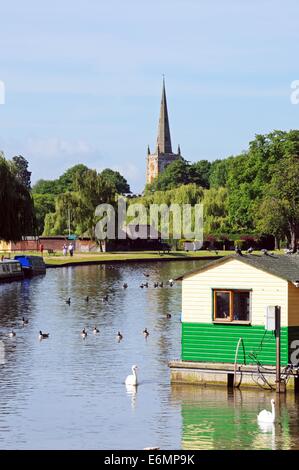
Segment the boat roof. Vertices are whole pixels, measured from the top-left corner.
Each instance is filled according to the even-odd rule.
[[[281,255],[266,253],[260,255],[252,254],[235,254],[223,257],[216,260],[209,261],[199,268],[185,273],[177,278],[175,280],[181,280],[192,275],[208,269],[212,269],[222,264],[233,260],[237,260],[258,269],[290,282],[299,281],[299,254],[291,254]]]
[[[16,263],[20,264],[18,260],[5,258],[1,261],[0,259],[0,263],[7,263],[5,264],[10,263]]]

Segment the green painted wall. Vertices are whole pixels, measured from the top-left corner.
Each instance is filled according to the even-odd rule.
[[[238,363],[243,363],[252,364],[256,362],[249,355],[254,354],[263,365],[275,365],[276,351],[276,340],[273,332],[269,331],[266,332],[264,326],[240,325],[229,325],[202,323],[182,323],[182,360],[187,361],[212,362],[219,362],[234,363],[237,344],[240,337],[243,337],[244,349],[240,345],[238,356]],[[281,364],[285,366],[288,362],[289,351],[288,342],[289,344],[288,331],[292,328],[281,327]],[[295,334],[294,330],[292,336]]]

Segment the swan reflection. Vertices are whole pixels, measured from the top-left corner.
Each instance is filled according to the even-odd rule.
[[[129,397],[130,395],[131,401],[132,410],[133,409],[135,409],[137,402],[137,391],[138,387],[135,385],[126,384],[126,390]]]
[[[260,433],[258,437],[256,438],[256,442],[257,448],[269,449],[274,450],[276,449],[275,436],[275,423],[258,422],[258,425]]]

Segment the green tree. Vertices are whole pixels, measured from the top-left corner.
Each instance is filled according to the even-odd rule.
[[[29,190],[31,189],[31,173],[28,169],[29,163],[28,165],[28,161],[22,156],[21,155],[13,157],[12,161],[13,165],[13,170],[18,180],[23,186]]]
[[[115,192],[118,194],[127,194],[131,193],[129,184],[128,183],[126,179],[117,171],[112,170],[107,168],[101,172],[101,176],[110,186],[115,188]]]
[[[33,203],[29,190],[20,180],[16,173],[16,169],[13,162],[10,162],[5,159],[3,154],[0,154],[0,239],[8,241],[16,241],[21,240],[24,235],[33,235],[35,232],[35,221]]]
[[[210,187],[215,188],[223,187],[227,186],[227,182],[228,176],[229,166],[231,162],[234,157],[230,157],[225,159],[219,160],[221,159],[214,160],[211,164],[210,172],[209,177],[209,183]]]
[[[94,228],[96,223],[95,212],[97,205],[104,203],[115,204],[115,186],[100,174],[93,170],[87,169],[84,173],[84,177],[76,179],[76,191],[65,192],[57,196],[55,202],[55,212],[46,215],[45,220],[44,235],[67,234],[69,229],[69,218],[70,220],[70,230],[78,235],[88,234],[92,238],[94,235]]]
[[[281,238],[285,235],[289,238],[292,250],[296,252],[299,235],[299,188],[298,184],[299,178],[299,151],[297,155],[293,156],[289,154],[278,164],[274,167],[271,179],[259,208],[257,225],[259,229],[267,233],[273,234],[276,238]],[[288,154],[297,151],[291,145]]]
[[[43,194],[36,193],[38,194],[33,194],[34,207],[36,220],[37,234],[40,235],[44,232],[44,226],[45,218],[47,214],[55,211],[55,195],[47,193]]]
[[[299,131],[294,130],[289,132],[279,131],[275,131],[266,135],[257,135],[254,141],[250,142],[248,152],[233,158],[228,167],[228,173],[227,184],[229,191],[229,213],[231,225],[234,231],[251,232],[255,230],[255,217],[256,206],[263,198],[270,182],[272,178],[274,167],[283,159],[289,155],[295,155],[299,154]]]
[[[48,180],[40,179],[33,185],[32,189],[32,193],[35,194],[42,194],[57,195],[61,192],[61,188],[58,184],[58,180]]]
[[[227,188],[219,187],[221,188],[213,188],[204,191],[203,200],[203,209],[204,231],[205,234],[219,234],[226,233],[230,231],[229,219],[228,206],[228,192]]]
[[[84,179],[86,174],[89,170],[85,165],[81,164],[77,164],[64,172],[62,176],[57,179],[57,183],[59,194],[70,191],[76,191],[78,187]]]
[[[197,162],[192,164],[189,168],[189,179],[190,183],[195,183],[195,184],[204,188],[208,189],[210,185],[209,180],[211,168],[211,162],[210,162],[206,160],[201,160]]]

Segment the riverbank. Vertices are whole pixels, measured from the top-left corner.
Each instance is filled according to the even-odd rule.
[[[221,257],[230,255],[236,253],[233,251],[214,251],[203,250],[194,252],[174,251],[167,253],[160,253],[156,251],[136,252],[122,252],[90,253],[74,253],[73,257],[67,256],[63,256],[62,252],[56,252],[50,255],[46,252],[44,252],[44,260],[48,268],[63,267],[81,265],[124,263],[136,262],[163,261],[168,261],[203,260],[216,259]],[[21,254],[16,252],[12,253],[5,253],[5,256],[13,258],[17,254]],[[40,255],[40,252],[26,252],[26,254],[36,255]],[[261,254],[258,251],[254,254]],[[280,254],[279,250],[276,254]]]
[[[75,253],[73,257],[67,256],[57,253],[54,255],[48,255],[43,257],[48,268],[55,267],[62,267],[79,265],[121,263],[139,262],[160,261],[192,260],[215,259],[233,253],[224,251],[214,252],[205,251],[195,252],[172,252],[163,254],[163,253],[152,252],[119,252],[97,253]]]

